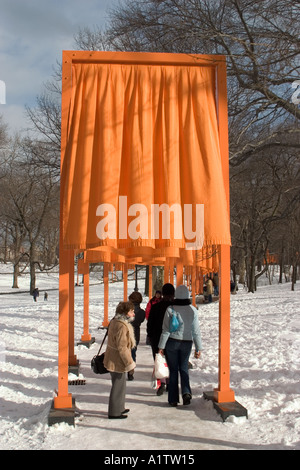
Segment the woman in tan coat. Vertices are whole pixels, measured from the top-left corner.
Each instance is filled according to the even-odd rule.
[[[132,358],[131,350],[136,346],[133,327],[130,323],[134,320],[134,305],[130,302],[120,302],[117,307],[115,316],[110,322],[108,330],[108,344],[105,354],[104,365],[111,374],[112,386],[109,399],[108,415],[109,419],[122,419],[127,418],[127,414],[130,410],[125,408],[126,380],[126,373],[135,368],[135,363]]]

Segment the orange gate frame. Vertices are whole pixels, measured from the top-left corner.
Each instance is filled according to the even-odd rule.
[[[64,249],[63,230],[63,198],[64,188],[61,188],[60,211],[60,247],[59,280],[59,326],[58,349],[58,391],[54,401],[54,409],[72,408],[72,395],[68,390],[68,378],[70,330],[70,321],[72,317],[73,302],[70,296],[71,286],[73,282],[74,258],[74,249]],[[214,66],[216,70],[216,108],[217,106],[222,171],[226,192],[227,206],[229,215],[229,163],[228,140],[227,98],[226,77],[226,62],[224,56],[173,54],[165,54],[147,53],[147,63],[166,63],[171,62],[179,65],[190,64],[196,57],[198,65],[207,65]],[[218,387],[214,392],[214,400],[219,403],[234,402],[235,398],[234,392],[230,387],[230,253],[230,245],[220,245],[220,292],[219,315],[219,379]],[[72,87],[72,63],[98,63],[102,62],[111,63],[138,63],[144,54],[138,53],[63,51],[62,76],[62,106],[61,151],[61,170],[64,163],[64,156],[68,138],[67,134]]]

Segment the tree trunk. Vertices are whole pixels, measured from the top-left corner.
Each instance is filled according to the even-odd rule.
[[[248,267],[248,275],[247,273],[248,281],[248,292],[254,293],[256,289],[255,274],[255,258],[253,257],[251,257],[249,266]]]
[[[296,290],[294,288],[296,281],[296,275],[297,269],[297,265],[293,264],[292,271],[292,284],[291,289],[292,291]]]
[[[256,289],[256,283],[257,279],[263,275],[264,273],[268,272],[268,265],[265,265],[263,269],[259,273],[255,275],[255,291]],[[271,284],[271,280],[269,275],[269,284]]]
[[[36,281],[35,262],[36,262],[35,255],[35,249],[31,244],[30,251],[30,294],[32,295],[33,292],[36,287]]]
[[[284,248],[283,239],[282,242],[280,257],[280,270],[279,279],[279,283],[282,284],[283,275],[284,267]]]
[[[14,263],[13,268],[13,283],[12,288],[19,288],[18,284],[19,268],[19,261],[16,262],[18,263]]]
[[[5,230],[4,247],[4,264],[8,263],[7,262],[7,258],[8,252],[7,254],[8,244],[8,232],[7,223],[5,226]]]

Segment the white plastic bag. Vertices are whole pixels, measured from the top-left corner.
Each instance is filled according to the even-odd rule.
[[[169,369],[166,361],[165,356],[163,356],[159,353],[157,353],[155,357],[155,362],[154,366],[155,374],[156,379],[161,379],[168,378],[169,376]]]

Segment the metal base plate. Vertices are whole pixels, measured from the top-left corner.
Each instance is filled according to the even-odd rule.
[[[244,417],[248,418],[248,414],[247,409],[242,406],[241,404],[236,401],[233,402],[219,403],[214,400],[214,393],[213,391],[211,392],[204,392],[203,394],[204,398],[213,402],[213,405],[217,412],[221,415],[223,421],[224,423],[229,416]]]

